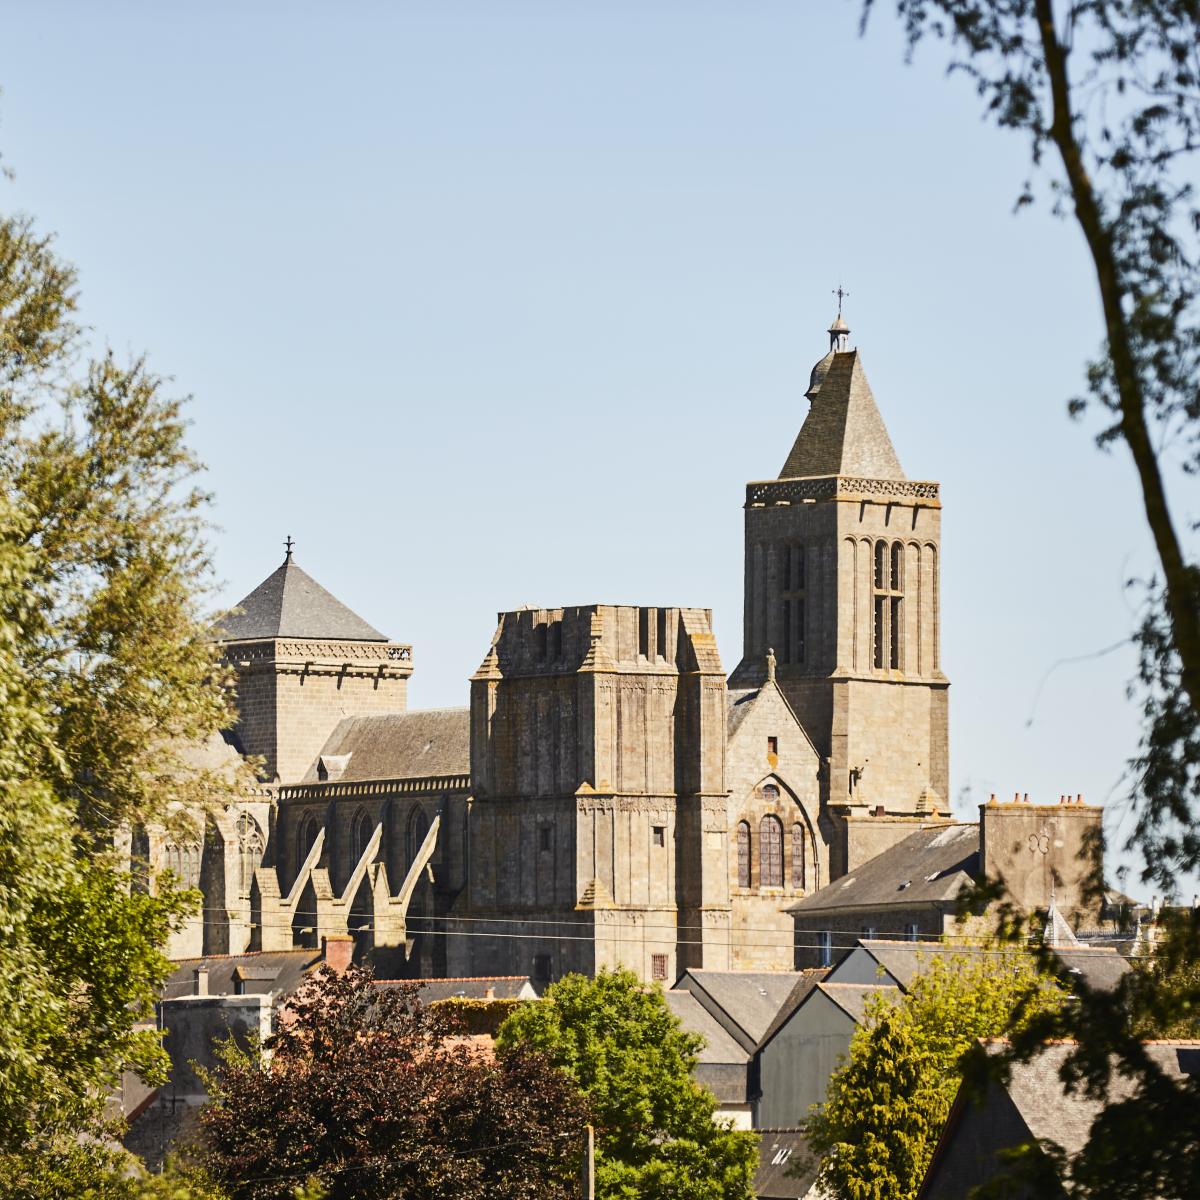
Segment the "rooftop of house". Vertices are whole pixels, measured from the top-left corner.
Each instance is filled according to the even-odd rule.
[[[679,1020],[684,1030],[704,1038],[705,1044],[698,1056],[700,1064],[745,1064],[749,1058],[749,1054],[699,1001],[692,992],[680,989],[672,989],[664,992],[664,998],[670,1010]]]
[[[420,778],[432,776],[464,775],[470,772],[470,710],[466,708],[448,708],[345,718],[338,724],[304,777],[302,783]]]
[[[789,999],[802,973],[792,971],[728,971],[688,969],[676,984],[676,990],[690,991],[745,1049],[750,1050],[760,1042],[781,1008]]]
[[[237,955],[214,955],[177,961],[163,988],[162,999],[167,1000],[191,997],[197,994],[197,970],[207,970],[206,986],[208,995],[215,996],[242,994],[270,994],[278,999],[293,992],[323,960],[322,953],[312,949],[281,951],[248,952]]]
[[[1114,1070],[1104,1098],[1089,1097],[1082,1089],[1067,1093],[1060,1072],[1075,1043],[1061,1042],[1049,1044],[1031,1061],[1012,1065],[1010,1078],[1004,1083],[991,1085],[1004,1089],[1032,1139],[1042,1139],[1055,1143],[1071,1157],[1085,1146],[1097,1116],[1106,1106],[1129,1098],[1136,1091],[1136,1081]],[[1145,1042],[1146,1053],[1169,1079],[1200,1076],[1200,1041]],[[988,1108],[973,1104],[964,1084],[946,1122],[919,1195],[924,1197],[949,1147],[965,1121],[992,1121]],[[988,1051],[995,1054],[1005,1045],[1001,1040],[988,1043]],[[997,1127],[992,1123],[989,1133]]]
[[[235,610],[220,621],[215,634],[220,641],[245,641],[283,638],[386,642],[388,638],[339,601],[296,564],[289,549],[285,561],[236,606]]]
[[[823,981],[829,974],[828,968],[819,968],[800,971],[791,992],[758,1042],[760,1046],[765,1044],[800,1006],[815,987]]]
[[[918,830],[894,846],[864,863],[845,876],[788,906],[787,911],[794,913],[814,913],[840,909],[953,901],[961,888],[977,874],[979,869],[979,826],[975,824],[949,824],[938,822],[930,827]]]
[[[476,1000],[492,999],[505,1000],[536,999],[538,993],[529,976],[498,976],[491,977],[434,978],[407,980],[376,980],[376,986],[382,988],[394,988],[414,983],[418,988],[418,995],[422,1003],[427,1004],[456,998]]]
[[[879,939],[863,939],[830,971],[829,982],[833,984],[883,982],[908,990],[916,976],[939,956],[972,959],[995,953],[995,947],[949,942],[916,942]],[[1129,962],[1113,949],[1079,944],[1069,947],[1054,947],[1055,953],[1068,971],[1081,977],[1095,990],[1111,990],[1130,969]],[[860,961],[863,955],[867,956],[867,962]]]
[[[760,1130],[759,1161],[754,1180],[754,1194],[761,1200],[796,1200],[807,1196],[815,1181],[818,1164],[816,1157],[809,1152],[803,1128],[787,1128],[765,1128]]]

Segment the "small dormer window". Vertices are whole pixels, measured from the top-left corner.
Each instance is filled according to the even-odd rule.
[[[319,757],[317,767],[317,774],[319,782],[332,782],[338,780],[344,773],[347,768],[351,758],[351,753],[342,755],[323,755]]]

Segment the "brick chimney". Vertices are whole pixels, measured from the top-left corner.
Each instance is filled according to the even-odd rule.
[[[323,940],[323,956],[324,964],[338,974],[342,974],[352,965],[354,948],[354,938],[346,933],[341,935],[327,935]]]

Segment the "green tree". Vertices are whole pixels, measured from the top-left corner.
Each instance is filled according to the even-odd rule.
[[[915,1197],[960,1084],[964,1057],[984,1038],[999,1036],[1042,1012],[1059,1010],[1063,996],[1052,980],[1041,974],[1028,954],[1001,950],[976,956],[936,955],[921,972],[903,997],[883,992],[869,1002],[866,1018],[852,1038],[847,1059],[831,1078],[825,1103],[807,1125],[809,1146],[821,1159],[818,1181],[835,1200],[908,1200]]]
[[[311,1181],[331,1200],[454,1200],[471,1194],[502,1200],[564,1200],[577,1194],[587,1105],[571,1079],[542,1056],[516,1046],[494,1057],[454,1036],[458,1025],[446,1011],[420,1005],[418,985],[376,989],[369,972],[353,969],[340,976],[325,968],[289,1002],[286,1020],[262,1048],[229,1049],[224,1063],[207,1081],[211,1100],[201,1112],[201,1139],[193,1160],[237,1200],[288,1200],[298,1185]]]
[[[685,1195],[693,1200],[741,1200],[752,1195],[751,1185],[757,1161],[757,1135],[730,1129],[716,1118],[716,1100],[691,1078],[703,1040],[685,1032],[667,1006],[659,987],[647,988],[628,970],[603,970],[593,979],[570,974],[548,988],[543,1002],[525,1006],[509,1017],[499,1031],[498,1046],[505,1051],[523,1044],[543,1053],[575,1079],[593,1108],[597,1125],[596,1190],[601,1200],[654,1200]]]
[[[0,1012],[0,1172],[8,1195],[75,1167],[91,1150],[103,1102],[127,1066],[153,1078],[164,1062],[155,1033],[144,1025],[169,968],[161,948],[195,898],[168,889],[136,887],[113,847],[124,829],[156,823],[170,827],[187,804],[217,801],[229,784],[186,769],[184,751],[230,723],[230,697],[206,639],[209,562],[201,538],[204,495],[190,482],[199,467],[185,446],[182,409],[140,359],[122,367],[109,353],[89,360],[87,335],[75,324],[75,275],[25,216],[0,216],[0,788]],[[96,1149],[95,1171],[103,1177],[107,1162]]]

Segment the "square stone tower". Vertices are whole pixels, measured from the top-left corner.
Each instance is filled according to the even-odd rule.
[[[572,970],[589,973],[621,962],[645,978],[672,982],[686,966],[728,967],[730,906],[725,768],[726,684],[707,610],[592,605],[554,609],[528,609],[500,614],[493,643],[471,683],[471,774],[474,793],[468,827],[468,888],[459,911],[501,936],[459,939],[470,957],[457,968],[472,974],[532,974],[539,983]]]
[[[732,687],[754,684],[762,677],[768,648],[775,652],[779,684],[823,760],[822,805],[831,843],[831,878],[845,871],[845,822],[870,814],[917,814],[948,805],[948,683],[939,663],[940,500],[937,483],[906,479],[866,378],[859,351],[847,348],[849,330],[839,314],[830,331],[830,351],[813,369],[808,391],[809,411],[778,479],[748,484],[745,511],[745,592],[743,660],[729,681]]]
[[[294,562],[290,544],[284,563],[239,603],[217,632],[225,659],[236,671],[239,721],[236,729],[243,753],[263,758],[263,779],[287,784],[300,782],[340,720],[348,716],[404,712],[406,705],[407,681],[413,670],[411,646],[394,643],[335,598]]]

